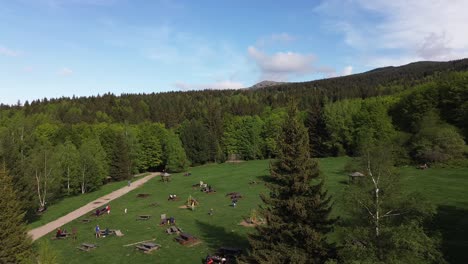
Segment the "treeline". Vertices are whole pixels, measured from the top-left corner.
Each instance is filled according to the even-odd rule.
[[[142,94],[124,94],[117,96],[110,94],[89,97],[48,99],[36,100],[24,103],[24,107],[0,105],[0,109],[23,109],[26,116],[40,113],[45,114],[59,122],[68,124],[105,122],[137,124],[145,121],[162,123],[169,127],[174,127],[186,120],[197,119],[206,116],[208,111],[218,111],[235,115],[260,115],[267,106],[274,108],[285,107],[288,101],[293,98],[298,102],[301,109],[310,109],[325,98],[332,102],[352,98],[365,98],[392,94],[406,90],[416,85],[435,79],[447,72],[468,70],[468,59],[448,62],[418,62],[399,67],[389,67],[377,69],[369,72],[342,77],[299,83],[286,83],[263,89],[215,90]]]

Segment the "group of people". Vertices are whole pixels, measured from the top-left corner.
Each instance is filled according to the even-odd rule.
[[[216,192],[212,187],[211,185],[207,185],[206,187],[201,188],[201,191],[207,193]]]
[[[101,236],[101,230],[99,226],[99,225],[100,224],[96,225],[95,230],[95,234],[96,238],[100,238]],[[110,233],[110,232],[109,228],[106,228],[103,235],[104,237],[109,235]]]
[[[56,238],[60,238],[61,237],[66,236],[67,232],[66,230],[63,230],[63,232],[60,226],[57,230],[56,234]]]
[[[171,216],[171,217],[163,219],[162,219],[160,224],[163,225],[175,225],[176,223],[176,222],[175,218]]]
[[[107,206],[101,209],[97,208],[96,211],[96,216],[100,216],[102,214],[107,212],[107,214],[110,214],[110,207],[108,204]]]
[[[227,263],[227,259],[225,257],[217,256],[210,256],[208,255],[205,260],[205,264],[223,264]]]
[[[236,197],[232,197],[234,198],[231,198],[232,207],[236,207],[238,200]]]
[[[66,229],[61,230],[63,229],[60,227],[59,227],[56,232],[56,238],[60,238],[67,237],[69,234]],[[73,227],[72,230],[72,234],[71,234],[73,239],[76,239],[77,237],[77,231],[76,227]]]

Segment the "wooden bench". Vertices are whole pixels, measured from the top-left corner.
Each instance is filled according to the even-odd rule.
[[[80,247],[76,247],[79,249],[83,251],[89,251],[96,248],[98,246],[94,244],[84,243],[82,243]]]
[[[149,220],[151,217],[151,215],[139,215],[136,220]]]
[[[81,222],[86,223],[88,223],[92,221],[89,219],[82,219]]]
[[[143,243],[141,243],[137,245],[136,244],[136,249],[143,251],[145,253],[149,253],[162,247],[161,246],[161,245],[153,243],[147,242]]]
[[[56,235],[51,238],[53,239],[65,239],[71,236],[71,234],[69,233],[64,233],[62,232],[60,236],[56,236]]]

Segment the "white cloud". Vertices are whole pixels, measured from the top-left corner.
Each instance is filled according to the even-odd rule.
[[[198,90],[211,89],[218,90],[235,89],[239,89],[247,87],[243,84],[244,83],[234,81],[226,80],[224,81],[220,81],[208,84],[190,84],[183,82],[177,82],[173,85],[181,90]]]
[[[315,56],[311,54],[304,54],[292,52],[278,52],[272,55],[266,54],[253,46],[248,47],[248,56],[253,59],[259,68],[262,74],[261,79],[266,79],[270,80],[283,81],[294,75],[302,75],[314,72],[314,68],[312,64],[315,59]]]
[[[353,67],[351,66],[347,66],[343,69],[342,73],[342,76],[344,76],[352,74],[353,70]]]
[[[66,67],[65,67],[60,70],[58,72],[59,75],[66,76],[73,74],[73,71],[70,69]]]
[[[320,14],[328,16],[332,21],[333,28],[344,33],[345,43],[358,50],[365,59],[368,66],[384,66],[381,62],[397,62],[403,64],[416,60],[450,60],[468,57],[468,37],[466,33],[468,1],[462,0],[453,0],[449,1],[441,0],[414,1],[400,0],[360,0],[350,1],[326,0],[315,10]]]
[[[10,57],[16,57],[20,55],[20,52],[18,51],[13,50],[3,46],[0,46],[0,55],[2,55]]]

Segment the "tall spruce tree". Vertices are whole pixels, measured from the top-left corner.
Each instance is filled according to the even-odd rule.
[[[0,250],[0,263],[25,263],[30,259],[32,251],[31,250],[31,240],[28,236],[24,219],[25,212],[21,209],[21,205],[17,198],[16,192],[13,188],[12,180],[3,167],[0,171]]]
[[[261,198],[264,204],[259,210],[266,221],[266,225],[257,225],[255,234],[248,235],[252,251],[248,262],[261,263],[324,263],[334,255],[334,246],[327,241],[327,235],[331,230],[335,220],[330,218],[331,206],[331,198],[324,189],[324,182],[319,172],[317,163],[311,159],[309,152],[309,142],[307,130],[299,119],[296,106],[289,106],[288,115],[282,127],[282,134],[279,140],[279,154],[277,162],[270,165],[270,176],[267,183],[270,192],[269,196],[262,195]]]
[[[119,133],[115,137],[115,142],[113,147],[112,158],[111,156],[110,174],[113,179],[117,181],[123,180],[131,178],[131,162],[129,148],[124,135]]]

